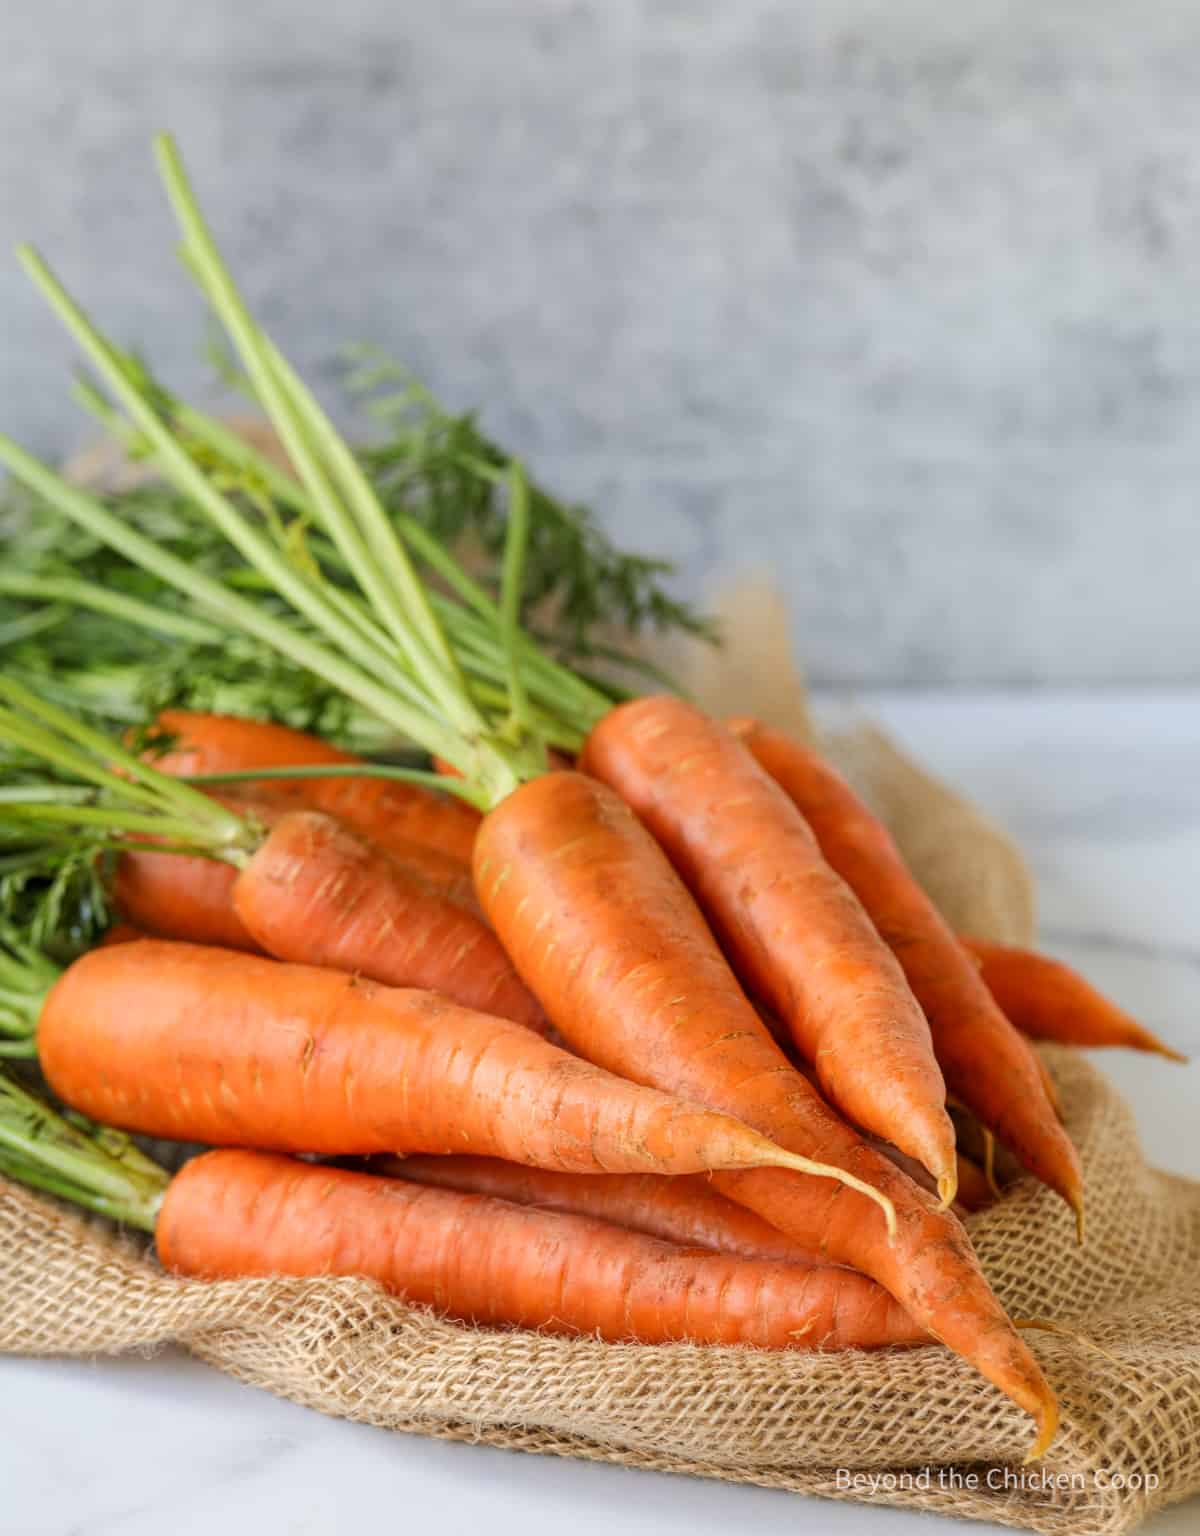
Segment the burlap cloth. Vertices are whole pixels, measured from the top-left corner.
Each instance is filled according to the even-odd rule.
[[[233,1376],[324,1412],[402,1431],[956,1514],[1064,1536],[1100,1536],[1134,1529],[1147,1513],[1200,1487],[1200,1187],[1146,1167],[1128,1108],[1093,1066],[1067,1052],[1046,1052],[1085,1171],[1090,1234],[1080,1251],[1062,1203],[1027,1180],[968,1224],[985,1269],[1011,1313],[1054,1320],[1072,1333],[1028,1335],[1063,1403],[1065,1424],[1049,1455],[1036,1469],[1019,1467],[1031,1433],[1026,1417],[944,1348],[818,1356],[724,1348],[624,1346],[468,1329],[404,1305],[362,1281],[201,1283],[171,1279],[137,1246],[9,1184],[0,1183],[0,1350],[75,1355],[150,1349],[173,1341]],[[826,745],[885,815],[919,875],[954,923],[979,934],[1024,941],[1033,931],[1032,895],[1025,867],[1008,840],[965,802],[924,774],[876,732],[865,729]],[[731,661],[687,668],[692,688],[717,708],[726,703],[807,730],[803,693],[787,658],[782,615],[760,592],[737,605],[730,619]],[[850,1475],[869,1473],[875,1485],[846,1487]]]

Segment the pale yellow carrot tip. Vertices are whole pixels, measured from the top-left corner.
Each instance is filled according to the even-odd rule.
[[[1042,1404],[1041,1412],[1035,1416],[1038,1424],[1038,1433],[1034,1443],[1026,1454],[1023,1460],[1026,1465],[1038,1460],[1045,1454],[1056,1435],[1059,1423],[1059,1409],[1056,1401],[1052,1398],[1047,1402]]]
[[[1082,1192],[1077,1191],[1072,1194],[1069,1202],[1075,1214],[1076,1219],[1077,1245],[1083,1246],[1085,1239],[1085,1217],[1084,1202]]]
[[[889,1239],[895,1238],[897,1230],[897,1220],[894,1206],[890,1198],[874,1187],[845,1170],[778,1149],[771,1161],[777,1166],[821,1177],[833,1178],[863,1194],[877,1203],[884,1213]]]
[[[995,1171],[995,1163],[996,1141],[992,1132],[985,1127],[981,1127],[984,1140],[984,1172],[987,1183],[994,1196],[998,1199],[1003,1198],[1003,1192],[997,1181]]]
[[[944,1173],[938,1178],[937,1187],[939,1197],[942,1208],[949,1208],[956,1197],[958,1188],[958,1179],[957,1168],[953,1171]]]

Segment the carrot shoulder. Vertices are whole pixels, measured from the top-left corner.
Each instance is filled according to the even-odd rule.
[[[175,1272],[213,1279],[263,1275],[360,1275],[374,1280],[390,1291],[465,1322],[599,1337],[613,1342],[728,1344],[768,1348],[824,1350],[920,1343],[926,1340],[893,1300],[859,1274],[827,1269],[800,1270],[789,1264],[688,1251],[602,1222],[499,1200],[243,1151],[217,1151],[191,1161],[169,1187],[158,1222],[157,1244],[164,1265]]]
[[[796,1164],[796,1160],[730,1117],[616,1077],[552,1045],[521,1026],[459,1007],[437,994],[388,988],[331,971],[196,946],[148,941],[93,950],[65,970],[48,995],[38,1027],[39,1055],[48,1081],[63,1100],[100,1122],[153,1136],[294,1152],[370,1154],[392,1151],[469,1152],[574,1172],[694,1173],[719,1168]]]
[[[1047,1096],[1041,1070],[1034,1053],[998,1007],[949,927],[906,867],[887,830],[829,764],[809,748],[752,720],[731,723],[766,772],[786,791],[809,822],[826,858],[854,890],[882,936],[894,951],[928,1019],[948,1090],[1013,1151],[1024,1166],[1063,1196],[1082,1221],[1083,1195],[1079,1159]]]
[[[435,848],[464,862],[469,861],[479,814],[460,800],[441,796],[420,786],[366,776],[307,780],[265,779],[256,786],[296,806],[307,806],[336,816],[364,836],[386,843],[396,837]],[[152,759],[160,771],[179,775],[307,766],[347,766],[363,760],[313,735],[275,723],[209,713],[167,709],[156,718],[160,729],[174,739],[168,751]]]
[[[542,1011],[483,920],[431,888],[419,875],[324,813],[296,809],[279,818],[233,885],[233,905],[237,918],[259,947],[278,959],[357,973],[388,985],[441,991],[465,1006],[501,1016],[540,1031],[546,1026]]]
[[[814,1065],[823,1092],[849,1118],[913,1156],[931,1172],[948,1204],[955,1186],[954,1132],[945,1108],[945,1090],[925,1018],[895,958],[880,939],[854,893],[826,861],[802,815],[734,736],[718,723],[679,699],[650,696],[611,710],[589,734],[580,765],[619,793],[652,831],[709,919],[743,981],[784,1020],[802,1055]]]
[[[827,1262],[860,1268],[889,1290],[919,1325],[954,1349],[1037,1419],[1039,1452],[1053,1435],[1058,1412],[1053,1392],[988,1286],[959,1222],[857,1136],[787,1062],[731,973],[697,907],[654,840],[617,794],[579,773],[554,773],[529,782],[484,818],[475,847],[476,883],[482,902],[513,959],[556,1025],[579,1053],[623,1075],[725,1111],[793,1149],[845,1169],[891,1196],[898,1218],[897,1236],[889,1243],[878,1213],[856,1188],[781,1172],[715,1177],[716,1186]]]
[[[1085,1047],[1123,1047],[1162,1055],[1179,1062],[1188,1060],[1106,997],[1065,962],[1025,949],[965,937],[962,942],[978,964],[985,984],[1013,1025],[1035,1039]]]

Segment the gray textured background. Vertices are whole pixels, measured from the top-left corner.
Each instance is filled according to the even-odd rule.
[[[455,404],[484,403],[488,421],[564,491],[595,501],[618,536],[679,557],[695,589],[737,566],[773,568],[795,600],[797,637],[817,677],[837,682],[1200,680],[1200,9],[1164,0],[977,1],[955,8],[930,0],[712,0],[236,0],[2,0],[0,235],[34,237],[117,337],[146,349],[174,382],[212,395],[198,352],[204,325],[171,255],[171,228],[148,160],[148,136],[161,125],[177,132],[212,218],[253,301],[303,366],[330,382],[342,343],[373,338],[419,369]],[[66,450],[85,433],[64,392],[69,350],[11,262],[0,263],[0,423],[45,454]]]

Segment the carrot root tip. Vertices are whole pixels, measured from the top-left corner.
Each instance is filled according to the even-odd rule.
[[[997,1180],[995,1169],[996,1141],[994,1134],[986,1127],[982,1127],[985,1154],[984,1165],[984,1172],[987,1183],[993,1195],[997,1199],[1003,1198],[1003,1192]]]
[[[937,1187],[940,1203],[943,1209],[950,1207],[956,1197],[958,1188],[958,1181],[957,1170],[943,1174],[938,1178]]]
[[[1027,1465],[1038,1460],[1045,1454],[1056,1435],[1059,1423],[1059,1410],[1056,1402],[1052,1398],[1043,1404],[1041,1413],[1037,1415],[1038,1431],[1036,1439],[1023,1459],[1023,1463]]]

